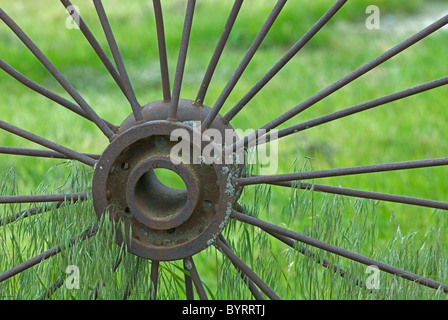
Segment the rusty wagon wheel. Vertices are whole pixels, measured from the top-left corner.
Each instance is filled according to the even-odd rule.
[[[274,130],[289,120],[435,32],[448,23],[447,15],[264,125],[251,134],[226,145],[216,140],[219,135],[237,136],[231,122],[264,87],[338,12],[349,1],[338,0],[324,14],[250,90],[229,112],[221,114],[222,108],[288,0],[278,0],[235,71],[213,106],[209,107],[204,104],[207,91],[244,0],[236,0],[229,7],[230,12],[195,99],[181,99],[181,91],[196,3],[195,0],[186,1],[186,11],[181,43],[172,90],[169,75],[161,0],[153,0],[161,71],[162,99],[143,105],[138,102],[101,0],[93,0],[113,58],[111,61],[80,15],[73,14],[76,23],[129,102],[132,112],[119,126],[101,118],[9,15],[0,7],[0,18],[34,55],[68,93],[74,102],[69,101],[27,78],[1,59],[0,67],[11,76],[31,89],[94,123],[110,143],[101,155],[86,154],[70,149],[1,120],[0,128],[46,148],[42,150],[0,146],[0,153],[33,157],[37,159],[48,157],[74,160],[91,168],[94,172],[90,193],[0,196],[0,204],[37,203],[56,203],[59,208],[64,201],[79,202],[92,200],[95,212],[100,219],[107,211],[112,220],[124,223],[126,232],[117,234],[116,243],[125,245],[130,253],[151,261],[151,282],[157,287],[159,262],[181,260],[186,271],[185,283],[186,297],[193,297],[193,287],[201,299],[206,299],[207,295],[193,260],[194,256],[209,247],[216,247],[238,270],[255,298],[279,299],[278,295],[244,262],[235,253],[222,233],[229,221],[236,220],[256,227],[303,253],[311,254],[308,245],[365,265],[374,265],[383,271],[422,285],[448,293],[448,286],[430,279],[254,217],[237,202],[243,190],[248,185],[274,185],[319,192],[447,210],[448,203],[406,196],[343,188],[306,182],[313,179],[441,166],[448,165],[448,158],[429,159],[392,163],[271,175],[249,175],[245,170],[244,157],[237,157],[241,152],[308,129],[427,91],[448,84],[448,77],[432,81],[304,122]],[[61,247],[57,246],[0,273],[0,283],[12,278],[61,252]],[[172,189],[160,182],[153,171],[160,168],[174,171],[184,183],[185,189]],[[178,141],[171,138],[176,131],[189,144],[173,157],[172,152]],[[94,227],[71,239],[71,244],[94,236],[99,228]],[[24,212],[0,220],[0,227],[12,223]],[[319,263],[342,275],[344,271],[323,259]],[[46,211],[46,206],[29,209],[28,213],[40,213]],[[74,13],[69,0],[60,0],[70,13]]]

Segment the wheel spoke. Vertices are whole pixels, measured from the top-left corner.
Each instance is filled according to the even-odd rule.
[[[190,274],[190,278],[191,278],[193,282],[200,299],[203,300],[208,300],[207,296],[200,278],[193,260],[192,257],[191,257],[184,259],[186,269],[188,270]]]
[[[20,148],[0,146],[0,154],[14,155],[23,156],[37,157],[48,158],[61,159],[65,159],[74,160],[65,155],[58,152],[53,151],[49,150],[29,149],[25,148]],[[94,154],[84,154],[84,155],[96,160],[98,160],[101,156]]]
[[[29,203],[37,203],[54,202],[58,202],[73,201],[73,202],[86,200],[88,196],[87,193],[75,193],[71,194],[61,194],[39,195],[28,195],[6,196],[0,196],[0,204]]]
[[[268,134],[266,136],[260,137],[261,143],[267,142],[309,129],[310,128],[326,123],[352,115],[364,111],[377,107],[414,95],[433,89],[443,86],[448,85],[448,76],[440,79],[436,80],[417,86],[395,93],[379,98],[360,104],[313,119],[278,131],[275,135],[275,138]]]
[[[194,300],[193,284],[188,267],[189,265],[188,261],[189,260],[185,259],[183,261],[184,270],[186,270],[186,272],[184,275],[185,283],[186,299],[189,300]]]
[[[280,299],[264,281],[252,270],[236,255],[227,247],[219,236],[215,245],[217,246],[218,250],[222,252],[232,263],[235,267],[242,272],[256,284],[270,299],[274,300],[278,300]]]
[[[381,262],[361,255],[350,251],[327,243],[310,237],[266,222],[254,217],[253,217],[233,211],[231,216],[232,218],[260,228],[265,231],[280,234],[295,240],[315,247],[334,254],[338,255],[362,264],[370,266],[374,265],[383,271],[417,283],[437,290],[437,289],[442,288],[445,293],[448,293],[448,286],[430,279],[420,276],[404,270]]]
[[[300,50],[315,36],[342,7],[348,0],[338,0],[304,35],[299,41],[294,44],[291,48],[268,72],[224,117],[224,119],[227,123],[233,119],[255,96]]]
[[[347,271],[337,265],[326,259],[320,257],[313,251],[303,246],[297,244],[297,242],[292,239],[273,232],[266,231],[267,233],[276,238],[290,247],[307,257],[312,257],[313,261],[325,268],[331,270],[333,273],[338,274],[342,277],[347,277]],[[363,288],[364,282],[357,277],[355,284]]]
[[[43,300],[48,299],[64,284],[64,280],[63,277],[59,277],[41,296],[36,300]]]
[[[78,104],[83,110],[92,122],[94,122],[110,141],[114,138],[115,134],[109,127],[95,112],[68,81],[53,64],[31,40],[9,16],[0,8],[0,18],[16,35],[28,48],[44,66],[67,92]]]
[[[38,264],[43,261],[48,259],[60,253],[63,247],[58,245],[26,261],[20,264],[15,266],[7,271],[0,274],[0,283],[28,269]],[[75,237],[71,238],[68,245],[69,247],[73,246],[76,242],[80,240],[84,240],[91,237],[96,234],[98,230],[98,225],[89,229],[80,235]]]
[[[271,231],[264,231],[266,232],[280,241],[284,243],[303,255],[312,258],[314,262],[315,262],[327,269],[331,270],[335,273],[341,275],[339,276],[344,277],[347,275],[347,271],[328,260],[324,258],[322,258],[313,251],[309,249],[304,246],[298,244],[298,242],[290,238]],[[238,213],[242,214],[247,211],[242,207],[239,203],[237,207],[238,209]],[[364,283],[361,279],[356,279],[356,284],[362,287]]]
[[[4,226],[13,222],[22,217],[29,217],[34,215],[43,213],[52,210],[53,208],[57,209],[65,202],[59,202],[54,206],[49,206],[35,207],[25,210],[16,213],[3,218],[0,218],[0,226]],[[77,202],[77,199],[73,199],[73,202]]]
[[[151,266],[151,271],[150,276],[152,287],[152,294],[151,296],[152,300],[156,300],[157,298],[158,277],[159,269],[159,261],[153,260],[152,259]]]
[[[94,4],[102,26],[104,32],[108,43],[110,48],[122,82],[125,91],[130,103],[136,122],[143,121],[143,117],[141,107],[137,100],[129,78],[126,69],[113,33],[101,0],[93,0]]]
[[[335,194],[354,197],[375,200],[392,202],[437,209],[448,210],[448,203],[439,201],[406,196],[391,194],[368,191],[324,185],[300,182],[300,184],[296,184],[292,182],[279,182],[271,184],[287,187],[297,188],[307,190],[326,193]]]
[[[237,268],[238,271],[245,284],[247,285],[253,296],[256,300],[264,300],[263,296],[261,294],[256,287],[252,280],[249,279],[241,270]],[[233,252],[233,251],[230,245],[224,237],[225,236],[221,236],[220,239],[223,243],[225,245]]]
[[[158,41],[159,57],[161,71],[162,89],[163,93],[164,101],[167,102],[171,100],[171,92],[170,85],[169,72],[167,58],[167,53],[165,37],[164,25],[163,14],[160,0],[153,0],[153,5],[154,9]]]
[[[196,0],[188,0],[183,31],[177,64],[176,72],[174,82],[173,90],[173,94],[170,106],[169,121],[177,121],[177,112],[184,73],[189,43],[194,14],[196,2]]]
[[[298,242],[290,238],[271,231],[264,231],[266,232],[280,241],[284,243],[303,255],[309,257],[313,258],[313,261],[317,263],[323,267],[332,271],[336,274],[338,274],[342,277],[347,277],[347,271],[330,261],[324,258],[322,258],[313,251],[309,249],[304,246],[299,245]],[[237,209],[238,207],[238,213],[243,214],[246,210],[242,206],[238,204]],[[364,286],[364,282],[358,278],[356,280],[356,285],[362,287]]]
[[[357,79],[410,47],[430,35],[444,26],[448,23],[448,15],[445,16],[408,39],[357,69],[313,96],[278,117],[274,119],[251,134],[227,147],[228,150],[238,150],[246,145],[248,141],[262,135],[261,132],[265,133],[275,128],[305,110]]]
[[[96,160],[90,157],[80,153],[68,148],[62,146],[53,142],[31,133],[27,131],[0,120],[0,128],[13,134],[48,148],[53,150],[66,156],[70,159],[74,159],[79,161],[90,166],[95,166]]]
[[[240,10],[244,0],[235,0],[233,7],[227,20],[220,38],[213,54],[205,74],[199,91],[195,102],[197,105],[202,106],[208,89],[212,78],[215,71],[218,63],[226,44],[230,34]]]
[[[351,175],[382,172],[401,170],[421,168],[441,166],[445,166],[448,165],[448,158],[439,158],[435,159],[431,159],[411,161],[381,164],[362,166],[344,168],[321,170],[284,174],[265,176],[253,176],[245,178],[241,178],[233,179],[240,185],[248,185],[264,183],[273,183],[285,181],[306,180],[310,179],[334,177],[337,176]]]
[[[121,78],[118,72],[113,64],[107,55],[82,18],[78,12],[73,13],[72,11],[74,10],[76,11],[69,0],[60,0],[69,13],[74,19],[73,19],[87,40],[110,74],[127,98],[127,93],[124,86]],[[77,17],[77,19],[74,18]]]
[[[22,74],[13,68],[11,66],[1,59],[0,60],[0,68],[18,81],[32,90],[53,101],[57,103],[71,111],[81,116],[90,121],[92,121],[86,113],[77,105],[62,97],[47,89],[43,87],[26,77]],[[110,123],[103,119],[103,120],[115,133],[119,129],[114,125]]]
[[[287,1],[288,0],[279,0],[276,4],[272,11],[265,22],[237,68],[229,81],[216,102],[209,114],[205,118],[201,127],[205,132],[213,122],[227,99],[231,93],[252,59],[255,54],[258,50],[261,44],[274,23]]]

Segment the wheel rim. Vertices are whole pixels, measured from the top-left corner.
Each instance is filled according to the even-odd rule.
[[[172,92],[170,86],[161,2],[153,0],[158,39],[163,99],[142,107],[137,100],[106,14],[101,1],[93,1],[115,63],[116,69],[83,21],[78,21],[80,28],[125,95],[133,113],[118,127],[102,119],[13,20],[0,8],[0,18],[19,38],[50,72],[74,100],[74,104],[38,85],[16,71],[1,59],[0,67],[28,87],[93,122],[109,140],[110,144],[101,156],[81,153],[60,145],[0,120],[0,128],[50,149],[44,150],[4,147],[0,148],[0,153],[41,157],[52,157],[76,160],[94,169],[92,196],[96,214],[101,218],[107,210],[114,220],[126,220],[125,225],[132,226],[132,238],[117,233],[117,243],[127,243],[129,252],[152,261],[150,280],[156,288],[160,261],[182,260],[200,298],[207,298],[192,257],[213,244],[248,279],[246,283],[255,298],[262,298],[255,285],[270,299],[279,299],[275,292],[232,251],[222,233],[230,218],[257,227],[290,246],[295,247],[294,240],[366,265],[375,265],[381,270],[428,287],[448,292],[448,286],[435,281],[333,245],[255,218],[237,202],[244,186],[264,184],[420,206],[428,208],[448,210],[447,202],[309,183],[301,180],[442,166],[448,165],[448,158],[441,158],[264,176],[243,176],[243,163],[220,164],[212,163],[206,173],[201,173],[197,165],[173,165],[170,153],[169,137],[176,128],[186,130],[192,137],[196,129],[190,123],[199,120],[201,133],[209,129],[235,131],[229,123],[263,88],[328,22],[348,2],[338,0],[315,24],[227,114],[220,115],[221,110],[285,5],[287,0],[278,1],[239,65],[212,108],[203,105],[207,91],[220,58],[244,1],[235,1],[195,100],[181,100],[181,91],[196,3],[192,0],[187,1],[185,20]],[[429,82],[308,121],[284,128],[273,134],[274,129],[427,37],[448,23],[447,15],[424,29],[258,129],[253,133],[222,149],[226,155],[250,147],[249,142],[262,145],[313,127],[446,85],[448,77]],[[89,199],[90,195],[86,193],[28,196],[1,196],[1,204],[55,202],[59,208],[65,201],[79,202]],[[160,186],[151,170],[156,168],[165,168],[176,172],[186,184],[186,194],[175,193]],[[62,250],[57,247],[0,274],[1,283],[44,260],[58,254]],[[149,188],[169,198],[179,198],[178,202],[171,203],[167,200],[152,199],[143,191]],[[71,243],[94,236],[98,229],[94,227],[72,239]],[[191,149],[201,154],[205,146],[191,143]],[[154,139],[162,139],[169,147],[150,147],[157,144]],[[186,280],[186,295],[191,297],[193,288]],[[35,207],[30,213],[44,212],[46,207]],[[6,225],[15,219],[1,219],[1,225]],[[66,8],[72,5],[69,1],[60,0]],[[322,265],[331,266],[330,262],[320,261]],[[198,163],[199,159],[189,159],[191,163]],[[333,268],[335,272],[344,273],[338,268]],[[309,252],[304,247],[298,251]]]

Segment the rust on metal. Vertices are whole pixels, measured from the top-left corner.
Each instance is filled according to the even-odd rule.
[[[188,258],[213,244],[227,223],[233,207],[240,193],[228,182],[242,173],[242,165],[229,165],[218,163],[207,164],[201,159],[204,146],[214,142],[195,141],[193,134],[201,131],[191,125],[196,121],[201,121],[209,111],[208,107],[198,107],[188,100],[181,100],[178,110],[178,123],[165,120],[169,111],[169,103],[160,101],[145,106],[142,111],[146,122],[139,124],[135,122],[135,118],[131,115],[122,123],[119,135],[105,150],[95,167],[92,190],[94,206],[98,216],[103,215],[107,210],[114,220],[124,222],[127,232],[124,240],[121,233],[117,233],[117,243],[125,242],[130,252],[145,258],[158,261],[173,260]],[[172,132],[177,129],[181,129],[188,134],[191,151],[188,159],[175,165],[172,161],[171,151],[178,141],[171,141]],[[173,189],[160,182],[153,170],[158,168],[164,168],[174,172],[184,181],[185,189]],[[214,127],[225,135],[225,130],[234,130],[229,126],[224,125],[218,118]]]

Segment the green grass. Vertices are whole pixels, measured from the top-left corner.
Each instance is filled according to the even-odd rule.
[[[242,201],[258,215],[275,223],[441,281],[446,280],[446,219],[442,212],[422,208],[292,191],[280,187],[262,188],[245,188]],[[313,169],[332,168],[447,156],[443,147],[448,137],[445,128],[444,87],[312,129],[282,140],[279,144],[280,156],[279,173]],[[322,30],[232,122],[235,128],[256,129],[413,34],[416,30],[395,31],[388,26],[374,32],[364,28],[366,1],[349,1],[332,23]],[[238,254],[286,299],[356,299],[445,298],[437,292],[410,285],[406,282],[381,274],[381,290],[369,292],[321,268],[295,251],[267,238],[256,229],[235,223],[226,229]],[[79,31],[66,29],[65,22],[68,16],[61,5],[48,0],[34,1],[35,5],[29,7],[22,1],[2,1],[2,8],[12,16],[101,116],[118,125],[132,110]],[[91,285],[76,291],[66,289],[56,292],[54,299],[88,298],[95,279],[104,278],[110,283],[101,293],[101,298],[120,298],[127,283],[128,271],[138,268],[137,292],[148,292],[147,263],[129,254],[116,274],[109,269],[121,248],[110,244],[108,231],[103,233],[100,241],[89,240],[67,250],[61,255],[0,286],[0,295],[4,298],[36,298],[72,264],[82,265],[82,283]],[[435,34],[291,120],[283,126],[309,119],[444,76],[448,70],[446,62],[448,32]],[[92,124],[23,87],[4,73],[0,73],[0,118],[80,152],[102,153],[108,142]],[[147,1],[117,2],[105,5],[140,103],[147,103],[161,99],[161,93],[154,21]],[[4,270],[81,232],[98,221],[92,209],[87,202],[19,221],[0,232],[0,244],[7,254],[0,255],[0,270]],[[223,108],[225,113],[247,92],[334,1],[290,1]],[[3,174],[1,195],[87,190],[91,174],[60,160],[36,159],[3,156],[0,169]],[[320,180],[316,182],[359,189],[407,195],[444,201],[448,190],[445,167]],[[194,99],[230,6],[226,1],[198,1],[182,92],[182,98]],[[219,65],[205,102],[212,106],[273,6],[264,1],[252,1],[244,6]],[[213,297],[221,299],[235,294],[237,298],[248,298],[248,292],[230,265],[212,247],[199,254],[196,264]],[[33,80],[67,97],[57,83],[2,23],[0,27],[0,57]],[[176,1],[164,2],[169,60],[173,78],[185,8]],[[378,1],[369,2],[380,6],[383,17],[394,15],[397,25],[411,14],[418,13],[426,1]],[[169,298],[184,297],[176,284],[183,276],[176,263],[165,263],[162,294]],[[90,0],[76,2],[82,15],[103,46],[107,47]],[[0,136],[0,145],[36,148],[33,144],[3,132]],[[365,267],[339,259],[334,260],[356,277],[365,277]],[[22,210],[23,206],[1,206],[0,217]],[[253,204],[266,203],[260,209]],[[148,298],[137,293],[135,298]]]
[[[89,201],[81,204],[69,204],[59,209],[31,217],[22,217],[3,227],[0,237],[2,248],[0,264],[4,270],[22,262],[35,254],[49,249],[58,244],[64,248],[60,254],[3,283],[0,287],[1,299],[40,299],[50,285],[62,279],[62,287],[51,295],[49,299],[90,299],[92,292],[97,292],[98,299],[121,299],[129,285],[132,292],[131,299],[147,299],[151,296],[150,263],[127,252],[113,243],[114,231],[107,219],[99,223]],[[277,217],[270,209],[272,205],[270,188],[260,187],[252,193],[245,193],[244,200],[252,215],[263,217],[268,211],[268,218],[281,219],[280,224],[322,240],[445,283],[447,272],[446,230],[448,226],[446,214],[437,211],[429,217],[430,222],[425,233],[403,234],[397,220],[391,219],[388,223],[392,232],[384,246],[378,237],[377,203],[371,201],[347,199],[340,197],[316,195],[292,190],[289,201]],[[307,246],[316,255],[306,257],[292,248],[275,241],[256,228],[232,221],[224,232],[235,252],[275,290],[283,299],[447,299],[444,293],[416,285],[384,273],[380,274],[380,289],[371,291],[355,284],[358,279],[367,281],[366,267]],[[223,259],[221,254],[212,247],[195,256],[195,261],[210,299],[251,299],[250,293],[227,259]],[[182,287],[184,274],[180,262],[162,262],[159,283],[159,298],[164,299],[185,299],[185,293]],[[71,190],[82,191],[89,189],[88,175],[76,166],[68,166],[64,168],[71,173],[61,191]],[[99,233],[91,239],[77,242],[71,247],[66,246],[70,238],[97,224],[101,225]],[[65,287],[68,276],[66,268],[75,264],[80,270],[80,288],[76,290]],[[316,260],[324,258],[344,269],[347,273],[344,278],[319,266]],[[7,187],[13,185],[13,176],[9,175],[1,185],[3,191],[14,192]],[[20,210],[16,205],[2,211],[2,217]],[[122,261],[114,272],[113,267],[120,256]]]

